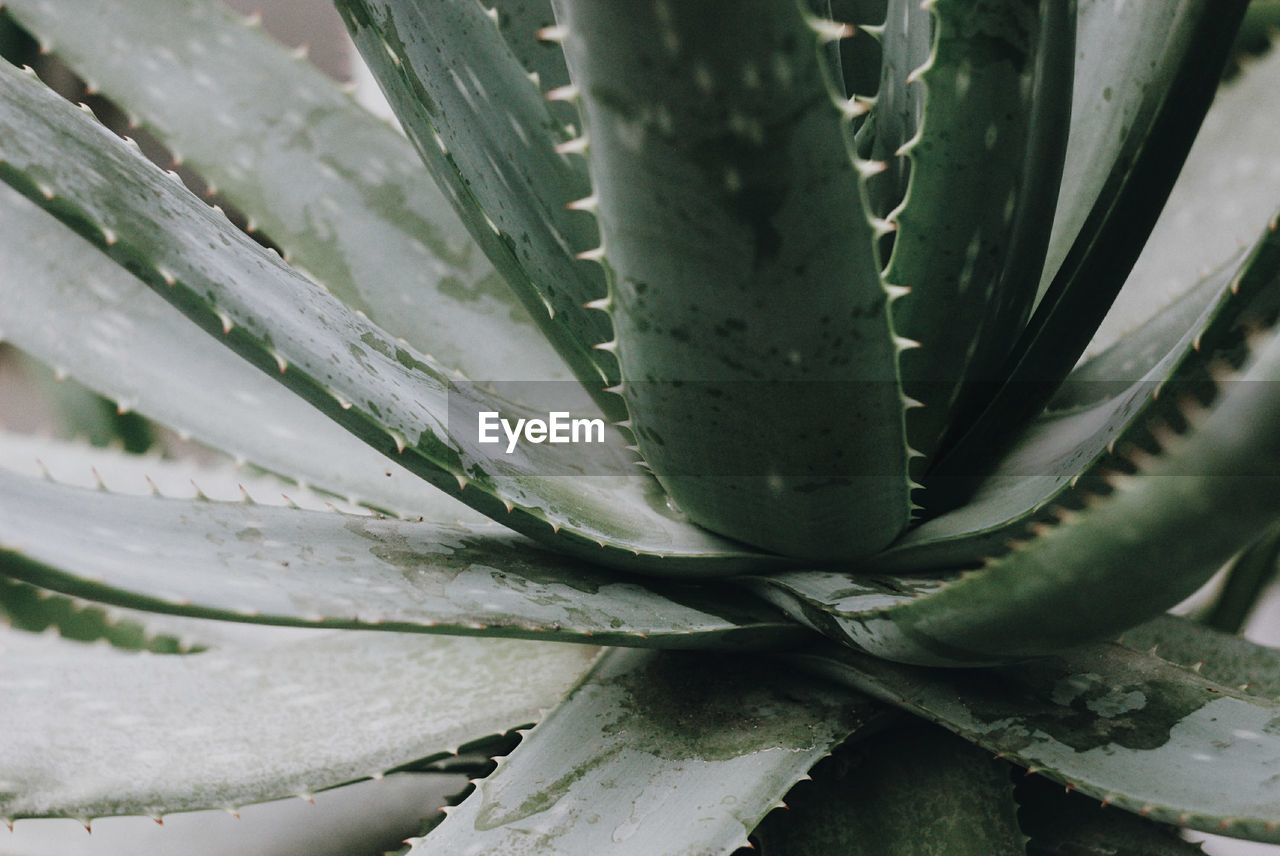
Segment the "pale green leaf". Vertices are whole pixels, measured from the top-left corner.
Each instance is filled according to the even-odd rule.
[[[542,853],[671,856],[726,853],[747,843],[747,834],[809,768],[875,714],[861,695],[781,672],[765,660],[615,651],[605,656],[596,668],[448,818],[413,849],[414,854]]]

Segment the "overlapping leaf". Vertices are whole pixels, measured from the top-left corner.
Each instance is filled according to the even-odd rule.
[[[251,651],[208,652],[179,658],[128,653],[12,631],[0,635],[0,783],[0,818],[69,816],[85,820],[104,815],[149,815],[208,808],[223,808],[316,791],[381,773],[415,761],[452,754],[467,742],[533,722],[569,688],[595,655],[590,648],[496,640],[475,640],[345,632]]]
[[[204,617],[319,627],[352,627],[682,648],[777,646],[796,642],[804,631],[778,614],[735,595],[677,587],[648,588],[551,554],[496,525],[469,527],[387,520],[250,505],[111,495],[0,474],[0,552],[2,572],[51,589],[126,606]]]
[[[507,457],[480,447],[477,437],[451,435],[447,428],[451,407],[509,412],[515,408],[477,388],[453,388],[442,369],[345,307],[265,251],[97,125],[20,72],[1,66],[0,176],[71,225],[209,330],[264,370],[274,374],[354,434],[483,513],[527,533],[593,559],[668,573],[714,574],[772,561],[699,530],[668,507],[655,481],[635,473],[634,462],[617,435],[568,460],[555,446],[526,444]]]
[[[844,649],[804,659],[817,671],[940,724],[976,744],[1109,804],[1167,823],[1263,841],[1280,842],[1280,816],[1274,767],[1280,760],[1280,739],[1274,728],[1280,705],[1115,643],[1080,648],[1054,657],[988,671],[927,669],[899,665]]]
[[[206,0],[147,0],[125,3],[97,0],[72,5],[44,0],[16,0],[5,7],[47,47],[154,134],[261,229],[295,266],[305,270],[351,307],[362,310],[392,335],[406,339],[447,367],[479,381],[511,379],[514,367],[522,378],[561,380],[572,377],[451,211],[447,198],[423,172],[410,144],[392,128],[363,109],[318,71],[239,20],[223,4]],[[101,21],[111,20],[110,37],[102,38]]]
[[[412,853],[523,852],[642,854],[646,856],[728,852],[747,843],[747,834],[813,764],[876,714],[861,696],[832,686],[784,675],[760,660],[612,651],[556,710],[552,711],[449,817],[414,848]]]

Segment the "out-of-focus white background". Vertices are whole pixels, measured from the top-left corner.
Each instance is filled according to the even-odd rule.
[[[19,820],[9,832],[0,826],[0,856],[327,856],[372,856],[397,848],[404,838],[417,834],[424,820],[465,784],[464,776],[439,774],[398,774],[320,793],[312,804],[297,798],[246,807],[235,817],[220,810],[167,815],[162,826],[141,818],[106,818],[93,822],[91,835],[74,820]],[[356,82],[358,96],[369,110],[394,122],[390,109],[348,39],[330,0],[225,0],[243,13],[260,12],[267,31],[289,46],[308,45],[310,59],[334,78]],[[22,364],[0,360],[0,428],[24,431],[44,430],[55,418],[38,396],[26,394]],[[1261,644],[1280,645],[1280,589],[1275,587],[1253,616],[1245,635]],[[1255,844],[1191,832],[1210,856],[1280,856],[1280,846]]]

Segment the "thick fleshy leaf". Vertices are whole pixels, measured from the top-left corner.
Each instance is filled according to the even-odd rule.
[[[1205,856],[1201,847],[1182,838],[1174,827],[1155,823],[1128,812],[1107,810],[1096,800],[1077,793],[1066,792],[1062,786],[1038,776],[1029,776],[1017,785],[1019,805],[1018,821],[1029,838],[1026,848],[1027,856]]]
[[[1280,51],[1273,51],[1267,56],[1246,64],[1241,75],[1219,90],[1160,218],[1129,279],[1090,346],[1095,353],[1124,338],[1148,318],[1159,312],[1186,288],[1186,272],[1215,268],[1227,261],[1247,243],[1274,212],[1280,197],[1280,158],[1274,146],[1274,123],[1268,119],[1280,113]]]
[[[1079,504],[1106,467],[1127,467],[1127,461],[1113,453],[1139,445],[1151,445],[1150,432],[1164,422],[1180,424],[1179,402],[1216,359],[1238,359],[1247,330],[1260,324],[1270,324],[1280,309],[1280,291],[1273,287],[1280,270],[1280,234],[1268,227],[1251,253],[1206,278],[1161,314],[1073,372],[1045,412],[1030,424],[987,476],[967,503],[918,526],[876,560],[881,570],[909,570],[956,566],[977,561],[1003,550],[1010,540],[1026,537],[1033,522],[1051,520],[1050,509],[1056,504]]]
[[[849,119],[862,108],[844,97],[832,40],[842,26],[812,18],[800,3],[742,0],[637,7],[632,0],[564,0],[556,5],[570,68],[581,95],[610,289],[608,301],[634,434],[643,456],[677,503],[695,520],[722,534],[783,554],[823,559],[868,554],[888,544],[907,525],[911,504],[897,359],[902,344],[894,335],[863,184],[871,166],[853,153]]]
[[[6,0],[6,9],[50,50],[165,144],[262,230],[294,266],[305,270],[351,307],[362,310],[392,335],[403,338],[444,365],[476,380],[564,380],[572,377],[451,210],[449,202],[424,173],[410,143],[387,124],[368,113],[309,63],[297,59],[215,0],[88,0],[70,5],[51,0]],[[111,22],[105,38],[102,22]]]
[[[799,663],[939,724],[986,749],[1109,804],[1167,823],[1263,841],[1280,842],[1280,782],[1273,773],[1280,760],[1280,737],[1273,726],[1280,713],[1280,703],[1255,697],[1153,656],[1113,644],[1097,644],[1054,657],[992,670],[929,669],[899,665],[844,649],[798,657]]]
[[[1181,666],[1195,670],[1208,679],[1265,699],[1280,701],[1280,651],[1254,643],[1233,634],[1225,633],[1186,619],[1166,615],[1126,631],[1119,643],[1139,653],[1149,653]]]
[[[516,852],[640,854],[647,856],[728,852],[747,843],[747,835],[805,772],[876,713],[859,694],[783,672],[765,660],[617,651],[608,653],[594,670],[449,817],[414,848],[414,854],[512,853]]]
[[[920,131],[924,113],[925,91],[918,74],[928,66],[934,42],[934,20],[925,4],[908,0],[887,0],[880,36],[882,58],[879,84],[872,110],[857,136],[859,149],[866,157],[886,164],[884,172],[868,181],[868,194],[872,211],[879,217],[887,217],[902,201],[907,191],[910,165],[902,150]]]
[[[554,38],[555,16],[550,0],[496,0],[489,8],[491,16],[496,15],[499,30],[511,52],[527,71],[537,87],[544,93],[554,93],[571,84],[564,53],[558,41]],[[577,109],[571,99],[548,99],[548,108],[554,117],[567,126],[576,126],[579,121]]]
[[[448,195],[462,220],[556,347],[609,414],[623,418],[619,400],[603,390],[618,381],[614,356],[592,347],[611,338],[607,317],[583,305],[605,295],[604,279],[598,266],[574,258],[599,244],[593,219],[566,206],[591,194],[590,184],[582,162],[561,150],[569,135],[520,61],[529,52],[508,44],[501,29],[502,15],[490,19],[482,5],[470,0],[444,0],[426,5],[410,0],[337,0],[338,7],[359,50],[373,72],[428,169]]]
[[[797,617],[856,646],[896,660],[932,664],[988,663],[1053,652],[1074,644],[1113,635],[1168,608],[1194,592],[1215,570],[1280,518],[1280,435],[1258,428],[1280,419],[1280,335],[1268,334],[1246,371],[1222,386],[1212,409],[1200,418],[1188,407],[1193,426],[1187,435],[1161,435],[1164,448],[1156,457],[1137,448],[1128,454],[1142,464],[1136,474],[1113,473],[1105,495],[1094,495],[1082,510],[1059,509],[1056,524],[1046,525],[979,569],[943,577],[876,580],[829,572],[792,572],[758,579],[753,586]]]
[[[46,364],[119,403],[177,431],[288,478],[400,515],[442,520],[483,518],[353,437],[314,408],[195,327],[147,286],[7,185],[0,185],[0,277],[6,298],[0,301],[0,335]],[[64,453],[49,456],[48,466],[57,466]]]
[[[770,609],[730,593],[673,587],[648,588],[552,554],[495,524],[478,527],[449,526],[217,502],[191,502],[93,492],[0,474],[0,552],[6,573],[47,588],[130,607],[204,617],[265,623],[497,636],[678,648],[784,646],[803,638],[805,631]]]
[[[1074,61],[1075,5],[1063,0],[1008,0],[977,5],[967,0],[940,0],[931,4],[934,38],[929,61],[909,76],[923,92],[919,128],[881,157],[905,153],[910,166],[906,197],[890,218],[898,225],[885,281],[910,291],[892,307],[895,331],[921,345],[901,355],[902,381],[907,394],[925,405],[908,413],[908,433],[913,449],[930,454],[975,381],[985,388],[994,382],[1035,301],[1034,281],[1043,263],[1067,143]],[[886,34],[892,57],[898,9],[891,9]],[[883,131],[882,103],[876,103],[878,127]],[[917,0],[905,0],[909,7],[924,8]],[[927,19],[914,29],[929,32]]]
[[[105,490],[111,493],[184,499],[206,498],[226,502],[250,502],[263,505],[287,506],[317,511],[333,510],[352,515],[370,515],[373,511],[248,468],[233,467],[228,463],[197,463],[186,460],[165,459],[157,453],[133,454],[112,448],[95,447],[72,441],[64,441],[0,431],[0,470],[74,487]],[[486,519],[473,514],[474,522],[487,523]],[[451,517],[433,522],[453,522]],[[465,506],[458,506],[465,513],[471,514]]]
[[[943,730],[917,722],[897,727],[841,750],[813,771],[814,783],[801,783],[787,798],[787,812],[770,815],[753,836],[763,856],[882,856],[887,853],[896,856],[1024,856],[1024,837],[1019,828],[1008,765]]]
[[[949,485],[949,494],[935,500],[934,508],[954,508],[974,485],[973,469],[1003,453],[1025,423],[1038,413],[1077,362],[1127,278],[1166,200],[1215,92],[1248,0],[1158,0],[1133,4],[1120,0],[1087,0],[1080,5],[1078,44],[1085,53],[1077,56],[1071,134],[1039,304],[1001,374],[999,385],[957,425],[940,462],[941,474],[970,476]]]
[[[606,431],[606,443],[578,447],[572,457],[553,444],[525,444],[509,455],[447,428],[450,416],[488,410],[510,414],[517,408],[475,386],[455,387],[440,367],[346,307],[278,260],[98,125],[42,87],[34,77],[0,65],[0,177],[68,223],[255,365],[272,374],[367,443],[476,509],[516,529],[592,559],[673,574],[713,574],[773,561],[698,529],[669,507],[656,482],[638,473],[620,435]]]
[[[0,636],[0,683],[5,699],[0,714],[0,818],[69,816],[85,820],[104,815],[151,815],[207,808],[228,808],[293,795],[301,795],[375,775],[419,760],[453,754],[464,743],[533,722],[575,682],[594,656],[591,648],[498,640],[475,640],[345,632],[251,651],[208,652],[180,658],[117,651],[12,631]]]

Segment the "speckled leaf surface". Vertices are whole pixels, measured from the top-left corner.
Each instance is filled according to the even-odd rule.
[[[906,155],[910,178],[904,201],[889,217],[897,226],[885,281],[911,291],[892,306],[895,330],[921,346],[902,353],[901,368],[905,393],[925,405],[908,413],[908,433],[913,448],[928,455],[935,447],[967,394],[965,382],[988,385],[998,380],[1001,368],[1030,313],[1035,297],[1034,281],[1042,265],[1067,139],[1074,56],[1075,6],[1062,0],[1005,0],[995,3],[941,0],[932,4],[933,46],[928,61],[910,78],[923,90],[922,119],[913,136],[882,156]],[[896,9],[891,9],[885,40],[894,45]],[[876,105],[877,122],[883,123],[880,102]],[[927,23],[912,32],[929,31]]]
[[[1122,340],[1146,319],[1161,311],[1186,288],[1185,271],[1211,269],[1230,259],[1273,214],[1280,196],[1280,159],[1274,147],[1274,116],[1280,114],[1280,52],[1273,51],[1264,58],[1247,62],[1240,75],[1219,90],[1154,231],[1113,308],[1089,347],[1095,352]]]
[[[592,672],[446,820],[411,851],[416,854],[536,853],[665,856],[724,853],[746,844],[749,832],[809,768],[876,713],[859,693],[782,673],[760,660],[616,651],[608,653]]]
[[[1078,367],[1065,382],[1045,412],[1027,426],[963,506],[922,523],[876,559],[877,569],[888,570],[953,567],[1001,552],[1010,540],[1027,536],[1029,526],[1054,505],[1081,493],[1073,489],[1083,481],[1086,488],[1102,469],[1124,464],[1114,453],[1147,441],[1148,430],[1161,421],[1179,421],[1180,398],[1213,360],[1238,352],[1243,334],[1251,325],[1270,324],[1280,306],[1280,294],[1273,286],[1280,269],[1280,234],[1267,227],[1251,251],[1203,279],[1170,307],[1119,342]]]
[[[496,15],[499,30],[508,48],[533,79],[535,84],[545,95],[572,85],[563,51],[558,41],[550,36],[556,24],[555,15],[550,0],[495,0],[489,8],[491,17]],[[572,100],[557,100],[548,99],[548,108],[554,117],[566,126],[565,131],[571,137],[570,128],[576,129],[580,123],[577,108]]]
[[[70,4],[49,0],[6,1],[5,8],[62,60],[156,136],[248,217],[285,255],[348,304],[447,367],[475,379],[566,380],[571,374],[452,212],[448,200],[423,171],[411,144],[384,122],[370,114],[310,64],[296,58],[215,0],[92,0]],[[110,21],[110,34],[104,39],[103,21]]]
[[[789,572],[757,581],[754,587],[797,617],[856,646],[895,660],[932,664],[989,663],[1054,652],[1077,643],[1109,637],[1178,603],[1280,516],[1280,436],[1251,428],[1280,421],[1280,336],[1265,334],[1248,368],[1223,386],[1212,409],[1198,419],[1189,434],[1167,436],[1160,455],[1133,454],[1142,463],[1136,474],[1112,473],[1106,495],[1095,495],[1083,510],[1058,513],[1056,520],[977,569],[938,578],[888,579],[893,598],[867,597],[865,581],[828,572]]]
[[[940,470],[970,476],[933,505],[950,508],[967,499],[973,472],[1007,449],[1020,427],[1039,412],[1078,361],[1124,283],[1151,232],[1217,88],[1248,0],[1158,0],[1148,3],[1096,0],[1081,5],[1074,101],[1063,181],[1038,304],[1000,376],[1001,385],[987,394],[980,414],[968,419],[946,444]]]
[[[1166,823],[1263,841],[1280,842],[1280,783],[1273,775],[1280,758],[1280,703],[1251,696],[1153,656],[1113,644],[1098,644],[1046,659],[989,670],[926,669],[895,664],[842,649],[801,659],[819,674],[836,679],[939,724],[986,749],[1109,804]]]
[[[550,445],[526,444],[507,457],[479,447],[477,438],[448,434],[449,406],[511,412],[515,408],[476,387],[454,388],[442,368],[344,306],[262,248],[115,138],[110,132],[52,94],[29,75],[0,66],[1,177],[69,224],[259,368],[272,374],[367,443],[483,513],[521,531],[597,561],[631,565],[666,573],[714,574],[772,561],[697,529],[669,507],[656,482],[638,473],[620,435],[569,458]]]
[[[625,0],[566,0],[557,7],[571,73],[580,88],[606,263],[612,275],[608,301],[633,429],[643,457],[681,508],[712,530],[784,554],[823,559],[867,554],[884,546],[904,528],[911,510],[897,355],[904,343],[895,338],[862,183],[873,167],[852,152],[850,118],[861,108],[844,97],[830,29],[802,4],[763,0],[644,6]]]
[[[0,554],[7,561],[4,572],[44,587],[125,606],[224,619],[321,627],[353,627],[679,648],[785,646],[803,639],[804,631],[774,611],[733,594],[679,587],[650,588],[551,554],[495,524],[471,528],[216,502],[195,502],[107,494],[0,474]]]
[[[0,302],[0,337],[115,401],[177,431],[291,479],[399,515],[441,520],[482,517],[364,444],[287,389],[196,328],[145,284],[7,185],[0,185],[0,279],[5,297]],[[45,463],[56,468],[63,455],[53,454]]]
[[[769,816],[753,836],[762,856],[885,856],[1024,856],[1024,837],[1018,825],[1009,765],[994,759],[990,754],[938,728],[918,722],[898,726],[838,751],[813,771],[813,783],[801,783],[787,799],[787,811]]]
[[[0,817],[58,816],[85,819],[110,815],[149,815],[208,808],[227,808],[316,791],[382,773],[413,761],[451,754],[467,742],[533,722],[573,684],[595,655],[589,647],[345,632],[251,651],[208,652],[179,658],[129,653],[11,631],[0,636],[0,686],[5,698],[0,717]]]
[[[599,244],[592,217],[566,207],[592,193],[583,161],[559,148],[570,138],[537,85],[529,77],[520,54],[503,36],[501,11],[494,20],[473,0],[443,0],[426,4],[404,0],[339,0],[337,5],[360,52],[378,80],[420,156],[478,242],[566,360],[611,415],[623,418],[616,396],[601,391],[617,382],[616,360],[593,346],[611,339],[608,318],[583,306],[605,295],[604,279],[598,266],[574,257]]]

